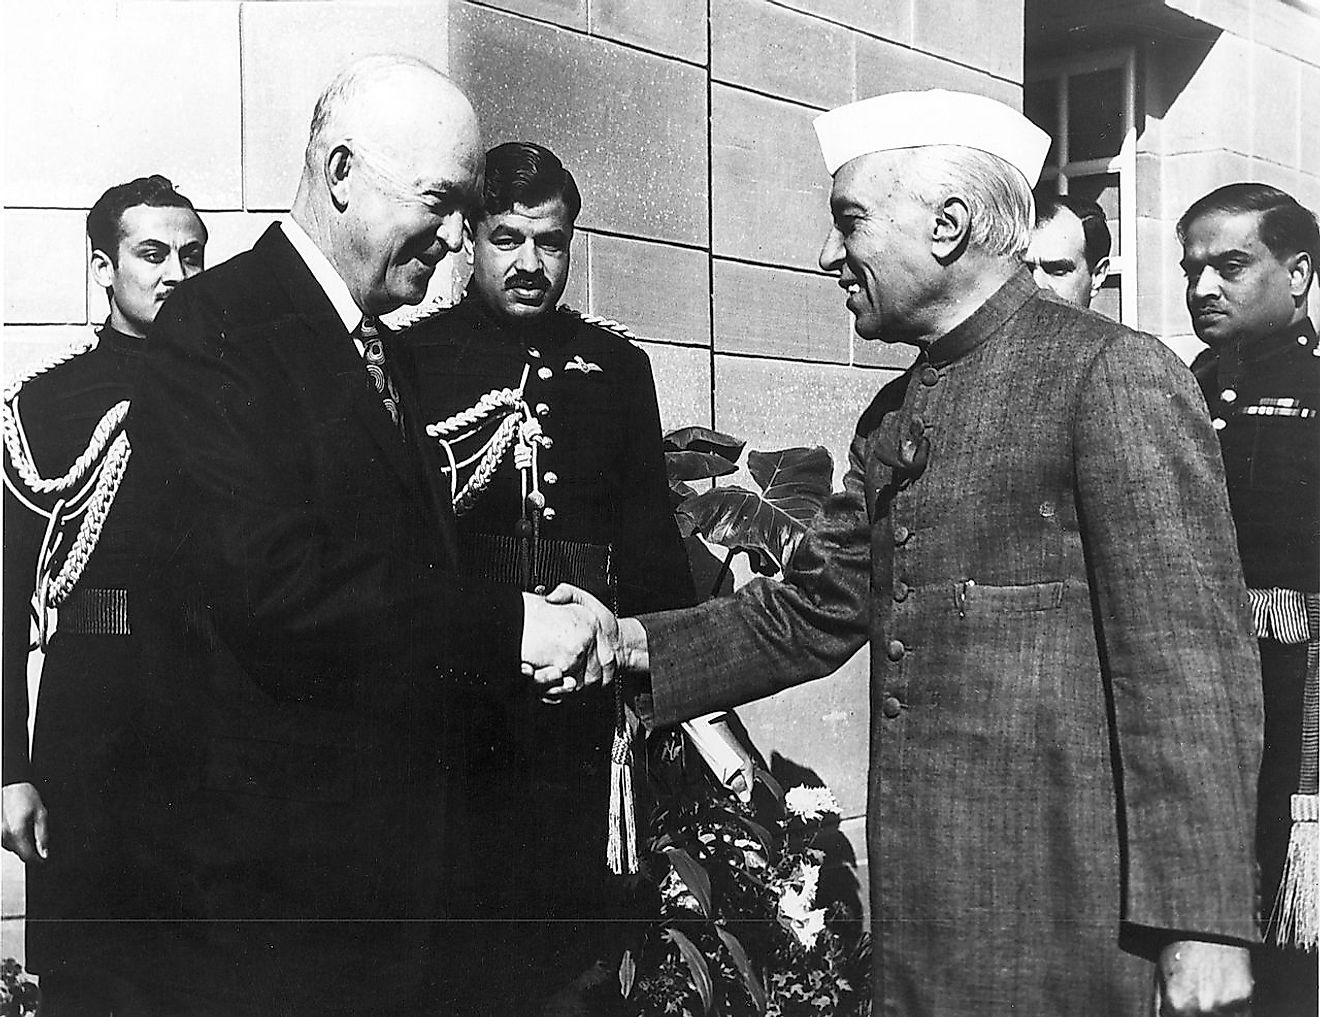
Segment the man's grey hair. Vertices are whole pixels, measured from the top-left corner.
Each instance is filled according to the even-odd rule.
[[[968,246],[994,256],[1020,257],[1028,248],[1034,217],[1034,203],[1031,189],[1023,175],[1000,157],[975,149],[960,146],[938,145],[911,149],[903,168],[908,187],[917,199],[934,206],[955,195],[967,203],[970,214]]]
[[[403,67],[429,71],[443,77],[440,71],[422,59],[405,54],[389,53],[366,56],[355,60],[341,70],[328,84],[317,99],[313,112],[305,154],[305,164],[310,171],[319,172],[333,139],[341,133],[340,122],[344,113],[350,109],[366,87],[388,77]]]

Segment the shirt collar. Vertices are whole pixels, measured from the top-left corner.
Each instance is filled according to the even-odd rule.
[[[347,285],[324,254],[301,226],[291,218],[281,225],[286,237],[309,269],[327,297],[331,302],[346,331],[353,333],[363,319],[363,312],[357,305]]]

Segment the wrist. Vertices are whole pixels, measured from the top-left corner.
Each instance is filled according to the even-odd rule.
[[[650,670],[648,638],[645,629],[637,618],[623,618],[618,621],[619,643],[619,658],[621,667],[628,672],[645,673]]]

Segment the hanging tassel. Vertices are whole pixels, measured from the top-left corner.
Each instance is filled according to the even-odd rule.
[[[1279,944],[1314,951],[1320,941],[1320,794],[1294,794],[1291,799],[1291,816],[1293,823],[1279,891],[1271,918],[1274,941]]]
[[[1291,797],[1292,827],[1278,894],[1271,915],[1272,936],[1276,943],[1314,952],[1320,942],[1320,597],[1309,592],[1305,597],[1308,637],[1307,669],[1303,694],[1301,763],[1298,792]]]
[[[634,762],[633,744],[635,735],[623,701],[621,683],[615,683],[616,719],[611,755],[610,791],[607,850],[607,864],[612,872],[619,875],[636,873],[638,869],[636,818],[636,805],[633,776]]]

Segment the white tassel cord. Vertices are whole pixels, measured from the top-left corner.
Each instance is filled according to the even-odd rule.
[[[1271,918],[1276,942],[1313,952],[1320,941],[1320,795],[1292,795],[1291,808],[1293,824],[1283,871],[1280,891]]]
[[[625,711],[616,685],[617,718],[611,754],[611,768],[607,860],[610,870],[616,874],[632,874],[638,872],[638,860],[635,799],[633,773],[634,766],[633,749],[634,733]]]

